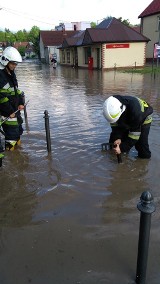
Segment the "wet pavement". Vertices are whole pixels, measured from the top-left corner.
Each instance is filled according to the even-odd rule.
[[[57,66],[57,69],[35,62],[25,62],[17,67],[16,71],[19,83],[19,88],[25,92],[26,100],[30,100],[27,106],[27,118],[24,122],[24,133],[22,137],[22,144],[13,152],[6,152],[0,172],[0,284],[90,284],[135,284],[140,214],[137,207],[142,192],[148,191],[153,195],[156,209],[152,216],[146,284],[159,284],[160,280],[159,264],[160,260],[159,192],[160,144],[160,76],[153,77],[149,74],[131,74],[111,71],[81,70]],[[129,155],[122,155],[123,163],[119,165],[115,156],[111,152],[101,152],[101,144],[108,141],[110,131],[110,127],[102,115],[102,105],[106,98],[114,94],[136,95],[145,99],[154,107],[153,122],[151,128],[149,139],[152,156],[150,160],[137,159],[135,149],[130,150]],[[47,150],[44,113],[46,109],[49,114],[49,118],[51,142],[51,154]]]

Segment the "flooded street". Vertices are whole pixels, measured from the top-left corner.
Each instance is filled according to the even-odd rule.
[[[27,106],[27,120],[24,119],[24,132],[21,138],[23,144],[12,152],[6,152],[3,161],[3,165],[0,169],[1,176],[0,183],[0,284],[112,284],[135,284],[138,245],[140,211],[136,208],[143,191],[149,191],[153,194],[156,210],[152,215],[151,229],[146,284],[160,284],[160,272],[159,268],[160,258],[160,227],[159,223],[160,213],[159,195],[160,143],[160,75],[154,78],[149,74],[132,74],[110,71],[103,72],[99,71],[80,70],[58,66],[57,69],[34,62],[25,62],[18,66],[16,72],[20,89],[24,91],[26,98],[29,102]],[[154,107],[153,122],[151,128],[149,139],[152,156],[150,160],[137,159],[136,149],[132,149],[129,154],[122,156],[123,163],[118,165],[116,157],[111,152],[101,152],[101,144],[109,141],[110,127],[102,114],[102,107],[106,98],[115,94],[136,95],[147,100]],[[45,109],[49,114],[51,142],[51,154],[47,150],[44,114]],[[4,136],[1,141],[4,145]]]

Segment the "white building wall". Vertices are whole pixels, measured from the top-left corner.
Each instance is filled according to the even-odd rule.
[[[41,36],[40,37],[40,56],[41,60],[44,60],[45,58],[44,47]]]
[[[63,23],[64,25],[65,30],[71,30],[69,31],[74,30],[80,31],[81,30],[86,30],[86,29],[91,27],[91,26],[90,22],[65,22]],[[63,26],[62,28],[62,25],[58,26],[57,25],[56,30],[62,30]],[[75,26],[76,28],[76,29],[74,28]]]
[[[72,22],[72,28],[74,31],[74,26],[76,26],[76,30],[86,30],[86,29],[91,27],[91,26],[90,22]]]
[[[56,48],[56,46],[50,46],[49,49],[50,58],[54,57],[57,61],[58,63],[59,61],[59,49]]]
[[[91,23],[89,22],[80,22],[81,26],[80,25],[80,30],[86,30],[87,28],[91,28]]]
[[[64,22],[65,30],[70,30],[68,31],[74,30],[73,27],[72,23],[65,22],[65,24]]]
[[[79,67],[83,67],[88,68],[88,64],[85,64],[85,52],[84,47],[78,47],[77,52],[78,50],[78,65]],[[97,48],[101,49],[99,48],[101,48],[100,45],[95,45],[95,46],[91,48],[91,57],[93,57],[93,68],[97,68],[97,60],[98,62],[97,55]],[[99,57],[100,64],[100,68],[101,66],[101,55],[100,53],[100,59]]]
[[[102,57],[103,63],[102,61],[103,68],[114,68],[129,67],[140,66],[144,66],[145,62],[145,57],[146,43],[142,42],[143,43],[129,43],[129,48],[106,48],[106,44],[103,44],[102,47],[102,51],[103,55]],[[116,44],[119,45],[119,43]]]
[[[78,53],[78,66],[81,67],[86,67],[89,66],[85,64],[84,59],[84,51],[83,47],[78,47],[77,51]]]

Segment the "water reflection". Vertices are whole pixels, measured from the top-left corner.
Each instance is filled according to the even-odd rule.
[[[110,223],[111,222],[116,224],[120,224],[126,219],[129,224],[132,220],[136,219],[137,212],[136,207],[138,201],[143,191],[150,190],[147,178],[148,173],[149,169],[149,160],[143,160],[137,159],[133,160],[126,157],[125,162],[120,165],[118,164],[114,172],[112,173],[112,177],[110,185],[106,188],[112,193],[103,204],[103,208],[105,209],[105,213],[102,220],[106,223]]]
[[[34,211],[34,207],[38,204],[35,197],[35,192],[30,189],[28,185],[28,181],[25,173],[28,169],[29,163],[29,159],[27,154],[23,153],[19,150],[14,151],[16,152],[11,152],[6,154],[5,160],[3,166],[6,171],[4,172],[1,168],[1,180],[0,193],[1,197],[0,202],[0,226],[11,226],[15,227],[19,226],[28,225],[32,220],[32,216]]]

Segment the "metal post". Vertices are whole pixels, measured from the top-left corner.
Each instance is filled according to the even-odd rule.
[[[101,144],[102,150],[102,151],[106,151],[110,149],[111,150],[114,146],[114,144],[112,143],[103,143]],[[121,154],[117,154],[116,157],[117,155],[117,159],[118,163],[122,163],[122,158]]]
[[[48,111],[46,110],[44,111],[45,117],[44,115],[45,121],[45,126],[46,134],[47,148],[48,152],[51,152],[51,147],[50,134],[49,119]]]
[[[151,218],[151,214],[156,210],[155,206],[153,202],[153,198],[152,194],[148,191],[144,191],[146,192],[143,192],[140,198],[140,202],[137,205],[138,210],[141,212],[140,221],[139,234],[138,251],[137,264],[136,279],[136,283],[139,284],[145,284],[146,276],[147,263],[148,255],[149,242],[150,232]]]
[[[158,36],[158,46],[160,46],[160,17],[158,17],[158,33],[159,31]],[[157,57],[157,68],[159,64],[159,59],[160,53],[159,55],[159,50],[158,48]]]
[[[135,63],[135,70],[136,68],[136,61]]]
[[[25,100],[25,94],[23,92],[22,96],[23,96],[24,110],[24,115],[26,121],[27,119],[27,114]]]
[[[27,119],[27,114],[26,105],[24,105],[24,115],[26,121]]]
[[[121,154],[117,154],[117,159],[118,163],[122,163],[122,158]]]
[[[151,77],[153,73],[154,62],[155,54],[155,45],[154,43],[153,52],[152,65],[152,70]]]

